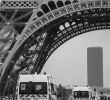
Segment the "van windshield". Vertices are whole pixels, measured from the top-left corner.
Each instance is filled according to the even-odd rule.
[[[74,91],[74,98],[89,98],[89,92],[87,91]]]
[[[45,82],[21,82],[20,85],[19,90],[19,94],[47,94],[47,83]]]

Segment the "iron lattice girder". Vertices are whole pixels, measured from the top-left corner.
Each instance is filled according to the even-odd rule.
[[[48,58],[53,52],[55,50],[62,44],[71,38],[83,33],[86,32],[99,29],[105,28],[109,28],[109,24],[110,20],[109,19],[109,15],[105,17],[105,16],[99,14],[99,17],[97,14],[96,16],[97,10],[98,9],[94,9],[95,12],[96,10],[96,12],[93,13],[93,15],[90,16],[90,14],[92,13],[88,13],[88,15],[86,13],[86,17],[85,16],[84,12],[81,12],[83,13],[79,15],[79,11],[78,13],[77,11],[78,17],[74,18],[75,17],[69,17],[68,19],[68,15],[66,20],[66,17],[61,19],[65,19],[64,21],[58,20],[59,24],[58,23],[56,24],[58,25],[53,25],[53,28],[49,26],[49,25],[49,23],[47,27],[50,27],[47,30],[47,32],[49,35],[48,41],[47,42],[46,40],[47,44],[40,60],[40,62],[38,68],[38,72],[39,74],[44,64]],[[66,28],[62,30],[59,30],[59,28],[62,25]],[[69,25],[68,27],[64,25],[67,23],[67,21],[70,26]],[[96,15],[95,17],[97,16],[97,19],[96,17],[94,22],[94,15]],[[76,24],[72,25],[70,24],[74,22],[74,23]],[[103,19],[99,20],[101,16],[101,18]],[[51,26],[53,24],[51,23],[50,23]],[[71,15],[73,16],[76,14]],[[87,16],[89,16],[91,17],[87,17]],[[56,26],[56,28],[54,27]],[[105,10],[104,11],[105,13]],[[107,22],[109,23],[106,23]]]
[[[9,52],[10,52],[13,47],[14,44],[17,40],[21,34],[22,31],[29,19],[32,14],[32,9],[28,10],[30,9],[26,10],[23,10],[19,9],[21,10],[15,9],[16,10],[10,9],[0,9],[0,52],[4,52],[4,55],[2,53],[0,61],[2,63],[4,63],[4,60],[7,58],[4,58],[6,54],[7,55],[10,53],[6,53]],[[6,50],[7,52],[5,53]],[[26,20],[23,20],[24,19]]]
[[[76,21],[72,21],[76,23],[77,24],[72,25],[69,22],[69,20],[64,22],[65,23],[61,23],[62,26],[63,24],[64,28],[63,30],[58,30],[57,31],[58,28],[59,29],[60,26],[58,27],[57,26],[56,32],[50,31],[51,34],[53,32],[55,34],[52,34],[54,36],[50,37],[50,41],[48,42],[47,47],[44,52],[41,62],[37,71],[39,74],[41,71],[43,66],[51,54],[60,46],[65,42],[70,39],[74,37],[83,33],[95,30],[105,29],[109,29],[110,27],[110,23],[109,16],[107,17],[102,18],[102,20],[98,20],[100,19],[100,15],[99,18],[97,15],[97,19],[96,17],[94,22],[94,18],[87,18],[86,21],[81,19],[80,18],[80,23],[78,20],[78,23],[76,19]],[[65,26],[66,22],[67,23],[71,26],[65,27]],[[55,30],[54,27],[53,30]],[[79,18],[78,19],[79,21]],[[70,20],[71,21],[71,18]]]
[[[14,45],[21,34],[22,31],[25,26],[30,18],[32,14],[32,9],[28,9],[24,10],[20,9],[0,9],[0,65],[1,63],[0,68],[0,79],[2,79],[2,74],[4,71],[4,67],[1,65],[5,64],[5,61],[10,53]],[[6,69],[5,71],[5,75],[7,79],[8,78],[10,71],[7,71],[10,69]],[[2,84],[6,84],[4,82],[6,81],[3,81]],[[1,88],[3,87],[2,85]]]
[[[9,76],[13,77],[16,72],[19,74],[20,73],[32,73],[36,71],[39,73],[41,72],[43,66],[49,57],[58,47],[71,38],[83,33],[94,30],[110,28],[109,12],[110,4],[109,0],[94,0],[82,2],[74,3],[72,3],[72,0],[69,1],[71,2],[66,3],[66,0],[62,0],[63,3],[59,2],[53,0],[56,5],[55,9],[48,5],[51,3],[52,4],[53,2],[47,1],[46,0],[42,1],[34,1],[26,0],[24,1],[2,1],[0,6],[1,10],[1,14],[5,16],[5,17],[1,16],[1,18],[5,23],[8,21],[6,15],[3,13],[10,12],[11,15],[12,13],[11,22],[14,22],[14,25],[16,25],[16,28],[14,28],[19,35],[20,35],[20,39],[16,39],[15,45],[13,45],[9,55],[5,58],[3,65],[5,68],[1,74],[0,83],[1,84],[7,80],[8,80],[8,76]],[[22,28],[17,28],[21,25],[25,25],[24,26],[20,32],[17,31]],[[30,51],[32,52],[33,58],[35,57],[35,59],[33,59],[32,58]],[[34,49],[36,48],[41,48],[38,50]],[[29,52],[30,54],[27,56],[23,56],[28,54]],[[41,42],[36,41],[39,37],[39,41]],[[33,7],[33,2],[35,2],[35,4]],[[61,27],[62,25],[63,29],[59,27]],[[4,85],[3,89],[6,86]],[[26,19],[28,20],[23,20]]]

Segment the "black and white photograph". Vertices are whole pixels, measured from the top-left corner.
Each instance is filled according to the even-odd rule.
[[[0,100],[110,100],[110,54],[109,56],[110,50],[110,0],[0,0]]]

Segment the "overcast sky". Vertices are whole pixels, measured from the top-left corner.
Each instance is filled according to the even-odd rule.
[[[103,66],[104,72],[103,70],[104,76],[104,87],[109,87],[110,89],[110,80],[109,76],[110,70],[110,30],[97,30],[99,31],[88,32],[73,38],[66,42],[55,51],[50,57],[46,63],[42,71],[42,74],[45,71],[50,74],[51,72],[54,78],[55,77],[57,84],[62,83],[64,85],[87,85],[87,47],[94,47],[98,46],[103,47]]]

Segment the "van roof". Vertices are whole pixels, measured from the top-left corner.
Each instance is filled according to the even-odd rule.
[[[77,86],[79,87],[73,87],[73,91],[90,91],[90,87],[81,87]]]
[[[35,74],[31,74],[29,75],[19,75],[19,81],[22,82],[30,82],[28,81],[37,82],[47,82],[48,80],[52,81],[53,80],[52,76],[48,75],[39,75]]]

